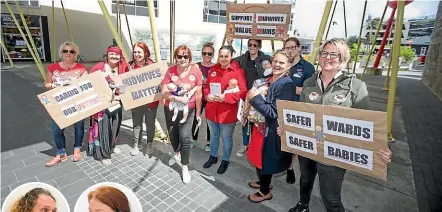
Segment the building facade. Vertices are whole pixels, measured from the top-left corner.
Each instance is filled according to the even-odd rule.
[[[175,0],[175,47],[181,44],[186,44],[194,51],[195,61],[200,60],[201,54],[200,50],[203,44],[209,41],[213,42],[216,48],[220,47],[225,34],[226,4],[234,1],[218,0]],[[94,0],[64,0],[63,2],[68,22],[71,29],[73,41],[80,47],[80,54],[86,61],[100,61],[107,47],[113,43],[113,37],[98,2]],[[58,51],[60,44],[71,39],[63,13],[60,1],[55,1],[55,19],[52,18],[52,0],[28,0],[20,2],[23,14],[38,24],[39,29],[32,33],[36,42],[42,59],[46,61],[51,61],[51,55],[54,49]],[[121,0],[119,9],[116,0],[103,0],[111,17],[112,23],[117,27],[118,11],[120,15],[119,25],[125,50],[130,53],[131,42],[145,41],[154,53],[147,1],[126,0],[124,9]],[[164,1],[154,0],[155,22],[159,39],[161,60],[169,60],[170,18],[170,1]],[[4,29],[16,27],[14,22],[9,21],[9,26],[2,26],[2,38],[8,40],[8,53],[14,58],[31,59],[20,35],[16,29],[8,31]],[[313,39],[306,39],[300,38],[304,54],[309,54],[311,50]],[[247,50],[246,41],[235,40],[234,46],[238,54]],[[273,0],[272,3],[286,3],[292,5],[292,18],[295,11],[296,0]],[[2,19],[12,19],[3,1],[1,5]],[[262,50],[270,55],[272,51],[270,41],[264,41]],[[9,0],[13,13],[19,14],[15,6],[15,1]],[[266,3],[266,0],[247,0],[247,3]],[[275,49],[282,48],[282,42],[275,41]],[[294,29],[294,20],[291,21],[291,35]],[[14,34],[12,38],[4,33]],[[124,12],[125,10],[127,15],[127,20]]]

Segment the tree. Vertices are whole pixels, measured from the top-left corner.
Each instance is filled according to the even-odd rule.
[[[400,49],[400,56],[404,58],[405,62],[409,62],[407,61],[411,60],[415,58],[415,53],[411,47],[407,46],[401,46]]]
[[[347,43],[350,48],[353,48],[353,44],[357,44],[358,40],[358,37],[356,36],[351,36],[347,39]]]

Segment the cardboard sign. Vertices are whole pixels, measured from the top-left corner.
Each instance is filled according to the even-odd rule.
[[[241,4],[227,3],[227,14],[226,33],[230,36],[234,38],[250,39],[251,38],[269,40],[278,40],[288,33],[289,23],[290,25],[291,8],[291,4]]]
[[[50,115],[61,129],[62,129],[90,116],[111,106],[116,103],[111,104],[112,91],[109,87],[104,75],[102,72],[98,71],[84,76],[78,79],[73,80],[71,85],[67,86],[58,87],[43,93],[37,96]]]
[[[131,71],[111,78],[117,83],[115,84],[123,84],[127,86],[124,93],[120,94],[120,98],[124,108],[126,110],[132,109],[158,100],[162,99],[161,89],[160,85],[168,69],[167,62],[162,61],[157,63],[156,63],[137,69]]]
[[[387,140],[387,114],[384,112],[320,105],[297,102],[277,100],[277,105],[279,121],[280,125],[284,127],[285,131],[285,135],[281,137],[281,150],[303,156],[325,164],[339,167],[385,180],[387,176],[387,164],[383,163],[381,157],[377,152],[388,149]]]

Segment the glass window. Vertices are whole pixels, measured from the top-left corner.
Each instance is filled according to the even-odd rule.
[[[220,16],[226,16],[226,11],[227,3],[225,2],[220,2],[220,7],[219,12],[220,10]]]
[[[208,22],[217,23],[218,23],[218,17],[220,16],[212,15],[208,15]]]
[[[136,6],[148,7],[147,2],[146,0],[140,0],[135,2],[136,4]]]
[[[224,25],[227,21],[226,22],[226,17],[224,16],[220,16],[219,19],[219,23],[224,23]]]
[[[147,7],[137,7],[135,8],[136,14],[136,16],[149,16],[149,15],[148,11],[149,12]]]
[[[203,14],[203,22],[207,22],[207,14]]]
[[[148,5],[146,0],[119,0],[119,4],[120,4],[119,10],[121,11],[120,14],[124,14],[124,9],[122,5],[123,1],[125,2],[127,15],[146,16],[148,16]],[[117,0],[112,0],[112,13],[115,14],[117,13],[117,8],[116,4]],[[158,7],[158,0],[154,0],[155,15],[157,18],[159,14]]]
[[[219,13],[219,2],[217,1],[210,1],[209,4],[209,14],[216,15],[220,14]]]

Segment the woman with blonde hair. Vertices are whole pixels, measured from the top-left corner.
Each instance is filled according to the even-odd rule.
[[[86,66],[77,62],[77,58],[79,54],[79,48],[74,42],[65,42],[60,45],[59,52],[60,62],[49,64],[45,84],[46,89],[52,89],[57,87],[70,85],[72,79],[80,77],[87,73]],[[52,132],[57,151],[57,155],[53,159],[46,163],[46,166],[53,166],[68,159],[66,151],[66,139],[64,133],[64,129],[61,129],[54,120],[52,126]],[[84,119],[74,124],[75,133],[74,152],[73,161],[75,162],[81,160],[80,147],[81,149],[84,133]]]
[[[52,212],[56,212],[57,210],[56,205],[56,201],[55,199],[50,192],[42,188],[34,188],[28,192],[14,203],[11,207],[10,212],[32,212],[39,211]]]
[[[116,188],[108,186],[103,186],[96,189],[88,194],[89,208],[89,212],[131,212],[129,201],[127,197],[123,192]]]

